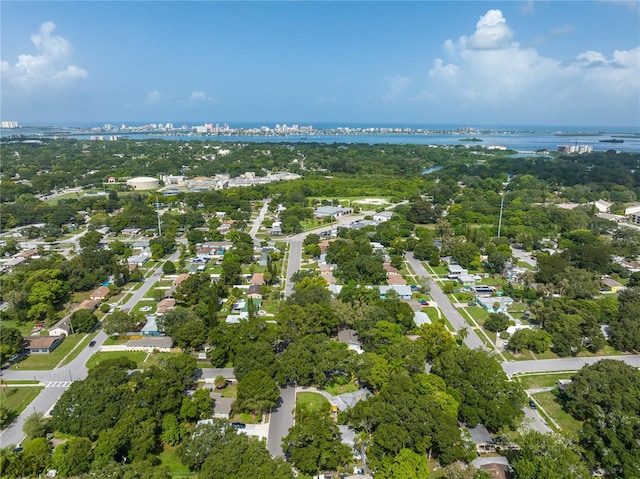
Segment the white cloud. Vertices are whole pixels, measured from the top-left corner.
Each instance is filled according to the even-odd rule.
[[[213,100],[207,94],[207,93],[200,91],[193,91],[188,99],[189,104],[190,103],[197,103],[210,102]]]
[[[466,43],[467,48],[483,50],[488,49],[500,49],[508,46],[513,36],[513,31],[507,26],[506,21],[500,10],[490,10],[483,16],[479,20],[476,25],[476,30]]]
[[[159,91],[155,90],[154,90],[147,93],[147,103],[155,104],[159,103],[162,99],[162,95]]]
[[[564,61],[540,55],[534,48],[525,48],[513,40],[513,34],[500,10],[489,10],[478,22],[471,36],[462,36],[457,41],[449,40],[442,44],[450,63],[436,57],[420,93],[414,96],[412,100],[441,105],[456,105],[468,111],[478,111],[478,107],[501,115],[518,113],[525,118],[530,114],[537,121],[562,118],[569,114],[581,120],[588,121],[577,112],[586,112],[598,121],[597,112],[618,108],[623,121],[635,120],[640,102],[640,47],[629,50],[617,50],[610,54],[592,50],[578,53],[572,61]],[[572,31],[573,27],[569,25],[552,32],[558,34]]]
[[[40,54],[35,55],[25,54],[19,55],[17,64],[13,65],[3,60],[1,68],[2,82],[5,86],[13,89],[16,93],[29,94],[47,89],[47,94],[51,94],[51,89],[63,88],[72,84],[88,75],[86,70],[70,63],[73,53],[73,48],[70,42],[63,37],[52,35],[56,27],[53,22],[49,21],[40,25],[39,32],[31,35],[31,40]]]

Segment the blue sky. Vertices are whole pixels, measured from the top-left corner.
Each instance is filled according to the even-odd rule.
[[[608,1],[424,2],[218,2],[104,1],[37,2],[4,0],[0,3],[2,75],[0,117],[26,124],[53,124],[163,122],[263,123],[268,124],[368,123],[403,124],[640,126],[640,2]]]

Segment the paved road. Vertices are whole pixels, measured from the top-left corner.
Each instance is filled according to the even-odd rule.
[[[302,245],[305,238],[310,234],[319,234],[323,232],[330,232],[340,226],[344,226],[356,221],[363,219],[365,215],[348,215],[338,218],[337,223],[304,232],[283,240],[290,244],[285,282],[285,297],[290,296],[293,292],[295,286],[291,280],[291,278],[300,268],[302,256]]]
[[[481,340],[475,331],[471,328],[437,284],[431,277],[420,261],[415,258],[412,252],[406,252],[405,258],[412,268],[417,276],[427,278],[430,289],[430,294],[436,302],[438,306],[457,332],[461,328],[466,327],[468,332],[467,336],[463,342],[471,349],[479,348],[484,350],[488,349]]]
[[[214,379],[219,376],[223,376],[226,379],[235,379],[234,368],[201,368],[200,371],[201,371],[200,378],[203,379]]]
[[[146,294],[161,277],[162,275],[162,266],[165,261],[160,261],[159,264],[151,274],[151,275],[147,277],[141,287],[134,291],[131,298],[120,308],[125,311],[131,311],[136,306],[138,302],[142,300]],[[169,257],[169,261],[175,262],[179,259],[180,253],[178,249]]]
[[[276,409],[272,410],[269,422],[269,430],[267,442],[267,448],[273,457],[283,457],[282,444],[282,440],[288,433],[290,428],[294,425],[295,399],[296,394],[294,385],[279,389],[281,392],[281,403]]]
[[[2,378],[7,381],[18,380],[37,380],[45,385],[49,384],[19,416],[9,427],[0,433],[0,448],[12,444],[16,445],[21,443],[25,436],[22,427],[27,417],[35,412],[47,413],[55,404],[66,388],[62,387],[51,387],[52,383],[58,385],[62,382],[70,382],[85,379],[88,373],[86,364],[92,354],[99,349],[108,336],[101,330],[93,340],[97,343],[92,347],[85,347],[73,361],[63,367],[49,371],[7,370],[2,371]],[[135,291],[131,299],[122,308],[131,310],[160,277],[162,269],[161,263],[139,289]],[[176,261],[180,255],[178,250],[170,257],[170,261]]]
[[[548,359],[544,360],[515,361],[502,363],[503,369],[507,375],[522,373],[530,373],[560,371],[575,371],[579,370],[586,365],[595,363],[603,359],[608,359],[621,360],[634,367],[640,368],[640,355],[627,355],[623,356],[616,356],[577,358]]]
[[[303,238],[294,237],[289,242],[289,248],[286,277],[285,282],[285,297],[289,297],[293,293],[295,285],[291,279],[296,272],[300,270]]]
[[[47,413],[53,406],[72,381],[85,379],[87,375],[86,363],[92,354],[97,350],[108,336],[101,330],[95,337],[96,345],[91,348],[87,347],[71,362],[63,367],[48,371],[2,370],[2,378],[7,381],[24,380],[39,380],[45,387],[29,406],[23,411],[9,427],[0,433],[0,447],[5,447],[12,444],[16,445],[21,443],[25,436],[22,430],[25,419],[35,412]]]
[[[529,428],[544,434],[547,433],[552,432],[552,429],[550,428],[542,417],[537,409],[533,409],[530,407],[526,406],[523,410],[525,414],[525,418],[523,421]]]
[[[535,258],[528,252],[521,249],[515,248],[511,245],[511,251],[513,256],[517,258],[518,260],[528,264],[536,268],[537,263]]]
[[[256,238],[256,234],[257,234],[268,209],[271,198],[266,198],[256,220],[253,223],[249,233],[253,239],[255,243],[259,245],[260,241]]]

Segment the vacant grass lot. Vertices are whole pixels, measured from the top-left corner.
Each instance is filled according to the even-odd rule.
[[[1,387],[0,402],[3,407],[7,408],[10,412],[8,419],[12,420],[20,414],[37,396],[44,387],[38,386],[14,386],[6,385]]]
[[[147,352],[137,351],[119,351],[117,352],[98,352],[92,355],[87,364],[87,368],[91,369],[102,361],[109,359],[124,357],[128,358],[135,362],[136,362],[137,368],[149,367],[144,361],[147,356]]]
[[[330,404],[328,400],[320,394],[312,392],[301,392],[296,395],[296,410],[317,411],[326,411],[330,409]]]
[[[30,370],[51,370],[81,341],[86,337],[82,334],[76,334],[66,337],[62,342],[52,353],[46,354],[32,354],[22,361],[10,367],[11,370],[21,369]]]
[[[2,387],[2,392],[0,396],[2,399],[3,406],[18,413],[22,412],[29,403],[34,399],[44,387],[38,386],[12,386],[8,385]]]
[[[172,477],[180,477],[181,474],[189,475],[190,472],[188,467],[183,464],[182,463],[176,452],[177,447],[171,447],[165,445],[162,452],[158,456],[161,462],[161,466],[167,467]]]
[[[562,409],[562,405],[557,395],[557,390],[553,391],[538,393],[533,396],[543,409],[555,420],[560,427],[562,431],[573,433],[577,433],[582,427],[582,422],[575,419],[569,414]]]
[[[571,379],[571,374],[564,372],[559,373],[550,373],[520,376],[519,380],[525,390],[548,387],[555,387],[557,382],[562,379]]]

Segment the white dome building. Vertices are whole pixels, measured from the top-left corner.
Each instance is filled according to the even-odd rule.
[[[126,181],[127,185],[131,187],[134,190],[149,190],[158,189],[160,185],[159,186],[159,181],[157,178],[147,177],[136,177]]]

